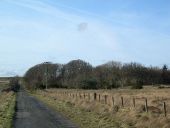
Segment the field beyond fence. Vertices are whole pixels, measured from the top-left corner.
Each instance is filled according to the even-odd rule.
[[[145,125],[141,122],[145,120],[146,120],[145,124],[148,128],[149,125],[154,128],[166,126],[170,127],[170,123],[166,123],[170,121],[170,89],[160,89],[151,87],[147,87],[141,90],[120,89],[110,90],[85,90],[53,89],[49,89],[45,91],[39,91],[36,93],[48,98],[52,99],[50,100],[67,102],[77,107],[82,108],[87,111],[92,111],[96,113],[103,114],[108,114],[126,122],[133,122],[134,125],[140,128],[140,125]],[[164,122],[164,124],[161,123]]]

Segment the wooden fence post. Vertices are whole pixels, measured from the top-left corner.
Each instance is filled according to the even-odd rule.
[[[133,106],[135,109],[136,106],[136,102],[134,97],[133,99]]]
[[[96,100],[97,95],[98,94],[94,93],[94,100]]]
[[[112,95],[112,103],[114,107],[115,104],[114,97]]]
[[[123,108],[124,106],[124,100],[122,96],[121,98],[121,104]]]
[[[148,102],[146,97],[145,99],[145,109],[147,113],[148,111]]]
[[[98,99],[100,103],[100,93],[98,96],[99,99]]]
[[[167,115],[166,104],[167,103],[163,102],[163,106],[164,114],[165,118]]]
[[[105,102],[106,105],[107,103],[107,95],[104,96]]]

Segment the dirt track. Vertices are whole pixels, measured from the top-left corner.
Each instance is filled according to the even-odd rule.
[[[22,90],[18,92],[17,97],[16,112],[14,120],[14,128],[79,128],[77,127],[67,119],[64,117],[59,113],[53,111],[46,107],[43,103],[39,101],[35,98],[27,94],[25,91]]]

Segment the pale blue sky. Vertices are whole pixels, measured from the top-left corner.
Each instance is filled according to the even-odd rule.
[[[29,67],[41,62],[48,61],[56,63],[66,63],[73,59],[82,59],[89,62],[95,66],[106,62],[112,60],[124,62],[129,62],[133,61],[141,63],[145,65],[161,66],[164,64],[170,65],[170,61],[169,60],[170,56],[169,52],[170,48],[170,0],[1,0],[0,5],[0,76],[5,76],[18,74],[22,76]]]

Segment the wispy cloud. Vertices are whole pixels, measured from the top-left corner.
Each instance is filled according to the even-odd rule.
[[[82,18],[76,15],[68,14],[58,9],[53,6],[43,3],[45,2],[37,1],[31,1],[25,0],[27,1],[19,0],[14,1],[12,0],[8,0],[9,3],[14,4],[18,6],[20,6],[31,9],[40,13],[53,16],[63,18],[61,19],[66,20],[70,22],[74,22],[80,19]]]
[[[0,46],[1,44],[0,53],[0,62],[9,66],[4,67],[8,72],[12,71],[23,74],[29,66],[45,61],[49,61],[65,63],[72,59],[76,59],[78,58],[86,60],[95,65],[103,63],[103,60],[107,61],[107,60],[130,61],[137,61],[147,63],[159,63],[159,60],[166,63],[166,57],[161,57],[168,49],[168,43],[170,39],[169,33],[161,29],[159,21],[150,23],[156,16],[151,13],[133,11],[132,5],[130,11],[124,11],[120,9],[111,9],[106,13],[100,14],[100,12],[96,13],[86,10],[82,10],[75,7],[63,4],[59,4],[57,1],[39,0],[2,0],[0,3],[5,5],[0,16]],[[162,23],[167,23],[166,26],[169,25],[168,21]],[[153,27],[157,24],[160,27]],[[117,3],[112,1],[113,5]],[[166,51],[162,51],[163,47]],[[107,8],[102,8],[101,11],[105,9]],[[148,53],[147,55],[142,52]],[[20,65],[17,68],[16,65]],[[102,4],[101,0],[99,3]]]
[[[39,1],[28,1],[18,0],[16,1],[8,0],[8,3],[18,7],[27,13],[25,10],[31,10],[36,13],[39,17],[34,18],[30,17],[24,19],[18,16],[15,17],[6,22],[6,20],[0,21],[0,26],[4,27],[1,33],[0,38],[6,44],[2,44],[6,47],[3,52],[7,52],[6,50],[9,45],[13,46],[8,48],[9,54],[12,53],[14,58],[18,58],[19,54],[24,55],[20,59],[24,58],[25,63],[31,63],[32,65],[38,63],[47,59],[52,59],[52,61],[57,61],[65,63],[69,60],[79,58],[89,61],[90,59],[93,64],[97,64],[100,62],[96,62],[96,56],[98,56],[98,60],[103,60],[107,56],[111,57],[118,49],[118,45],[116,42],[116,38],[113,31],[108,26],[97,20],[92,18],[82,16],[76,13],[75,14],[64,11],[59,9],[55,7]],[[18,69],[20,72],[21,75],[25,72]],[[6,33],[5,35],[5,31],[9,31]],[[29,59],[33,57],[35,59]],[[22,63],[17,63],[20,65]]]

